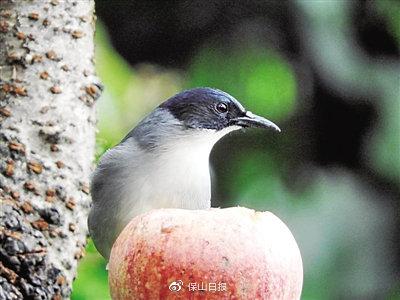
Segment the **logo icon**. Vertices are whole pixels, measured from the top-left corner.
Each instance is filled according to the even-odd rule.
[[[169,286],[169,290],[173,292],[179,292],[181,289],[183,284],[182,280],[176,280],[178,281],[173,281]]]

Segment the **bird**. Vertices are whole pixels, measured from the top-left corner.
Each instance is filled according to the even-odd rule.
[[[180,92],[159,105],[123,138],[121,142],[104,153],[91,177],[91,188],[92,204],[88,219],[89,232],[96,248],[104,258],[108,260],[112,246],[121,231],[134,217],[151,210],[160,208],[207,209],[211,208],[211,186],[209,158],[213,146],[223,137],[233,131],[250,127],[271,129],[280,132],[279,127],[271,121],[247,111],[239,101],[229,94],[215,88],[199,87]]]

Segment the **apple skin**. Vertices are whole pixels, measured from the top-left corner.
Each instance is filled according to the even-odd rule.
[[[300,299],[303,279],[303,271],[301,255],[295,239],[285,224],[271,212],[260,212],[240,207],[233,208],[202,210],[164,209],[154,210],[136,217],[125,227],[113,246],[109,262],[109,282],[112,299]],[[208,289],[212,283],[212,291],[194,291],[189,289],[189,283],[203,285]],[[171,291],[168,286],[179,279],[183,282],[179,291]],[[226,291],[214,291],[214,284],[220,285],[226,284]]]

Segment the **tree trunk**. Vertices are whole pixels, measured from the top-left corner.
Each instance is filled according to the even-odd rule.
[[[94,1],[61,1],[57,0],[11,1],[0,0],[0,195],[1,206],[0,217],[0,299],[54,299],[69,298],[71,291],[71,285],[76,273],[77,263],[84,253],[87,231],[86,221],[90,202],[88,182],[95,145],[95,113],[93,105],[100,92],[100,86],[95,75],[93,59],[94,11]]]

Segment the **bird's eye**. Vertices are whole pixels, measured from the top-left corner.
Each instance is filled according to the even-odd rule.
[[[223,103],[218,103],[216,106],[217,111],[221,113],[225,113],[228,111],[228,107],[227,104]]]

